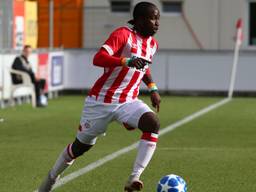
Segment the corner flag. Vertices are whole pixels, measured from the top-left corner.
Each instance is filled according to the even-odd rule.
[[[242,43],[243,38],[242,29],[242,20],[241,18],[237,20],[236,27],[237,30],[236,35],[236,41],[234,53],[234,57],[233,62],[231,76],[229,89],[228,96],[230,98],[232,98],[234,90],[235,81],[237,68],[239,53],[239,49]]]
[[[242,44],[243,38],[243,34],[242,30],[243,26],[243,22],[241,18],[237,20],[236,26],[237,32],[236,39],[236,43],[240,46]]]

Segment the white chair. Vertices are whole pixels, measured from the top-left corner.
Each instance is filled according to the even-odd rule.
[[[19,70],[10,69],[10,74],[14,74],[19,75],[22,77],[22,83],[18,84],[15,84],[11,83],[11,94],[10,96],[12,101],[14,101],[14,93],[17,89],[21,88],[25,88],[29,90],[29,95],[31,95],[32,102],[32,106],[35,107],[36,107],[36,97],[34,85],[31,80],[30,76],[26,73]]]

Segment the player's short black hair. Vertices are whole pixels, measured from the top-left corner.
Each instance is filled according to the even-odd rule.
[[[128,21],[128,23],[134,25],[135,20],[139,18],[139,17],[143,17],[147,15],[148,11],[148,8],[151,7],[156,7],[156,5],[150,2],[146,2],[142,1],[144,2],[139,2],[139,3],[135,5],[133,12],[133,19]]]

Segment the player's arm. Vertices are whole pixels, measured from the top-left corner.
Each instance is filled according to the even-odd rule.
[[[121,66],[123,65],[122,58],[118,57],[116,53],[117,53],[123,48],[126,43],[128,36],[125,28],[118,28],[110,34],[109,38],[106,40],[100,49],[96,54],[93,59],[93,63],[95,66],[104,67],[112,67]]]
[[[133,58],[117,57],[110,55],[105,48],[102,47],[96,54],[94,57],[93,62],[93,63],[95,66],[104,67],[110,67],[121,66],[134,67],[138,69],[144,68],[144,67],[147,63],[144,59],[140,58]]]
[[[112,67],[121,66],[134,67],[138,69],[145,68],[143,67],[147,64],[143,59],[139,58],[132,58],[118,57],[117,58],[116,53],[120,51],[126,43],[129,33],[128,34],[124,28],[119,28],[110,35],[110,36],[103,45],[99,51],[95,55],[93,60],[93,64],[100,67]]]
[[[151,95],[151,99],[152,105],[155,109],[156,107],[157,112],[159,112],[160,108],[161,97],[160,96],[158,92],[158,91],[157,87],[152,78],[150,71],[150,69],[148,68],[142,79],[143,81],[147,86]]]
[[[102,47],[96,54],[94,57],[93,62],[94,65],[101,67],[109,67],[122,66],[122,58],[117,57],[113,56],[110,55],[105,48]]]

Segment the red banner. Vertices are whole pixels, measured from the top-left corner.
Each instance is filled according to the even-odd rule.
[[[46,93],[48,90],[49,81],[48,76],[49,78],[48,71],[48,60],[49,58],[48,53],[42,53],[38,55],[38,66],[37,77],[41,79],[45,79],[46,80],[45,91]]]

